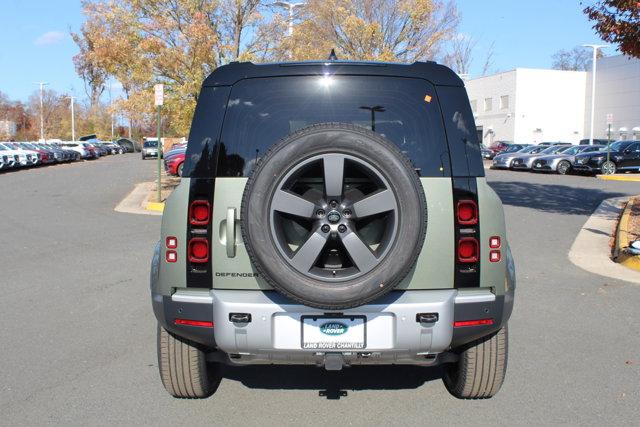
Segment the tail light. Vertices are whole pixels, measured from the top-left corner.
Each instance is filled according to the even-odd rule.
[[[478,261],[479,247],[478,242],[475,238],[471,237],[464,237],[459,240],[458,245],[458,261],[462,263],[474,263]]]
[[[175,319],[174,322],[177,325],[195,326],[200,327],[214,327],[214,323],[211,321],[202,321],[186,319]]]
[[[205,200],[194,200],[191,204],[189,208],[189,220],[191,225],[200,226],[205,226],[209,224],[210,218],[211,207],[209,202]]]
[[[165,254],[165,258],[166,262],[173,263],[177,262],[177,252],[173,250],[167,250]]]
[[[460,225],[473,225],[477,224],[478,220],[478,208],[476,203],[472,200],[460,200],[457,204],[457,220]]]
[[[190,240],[188,246],[188,255],[190,263],[207,263],[209,259],[209,243],[207,239],[203,238],[197,237]]]
[[[501,240],[500,236],[492,236],[489,240],[489,245],[490,249],[489,256],[489,261],[495,263],[501,261]]]
[[[177,247],[177,238],[173,236],[168,236],[166,239],[166,247],[170,249],[176,249]]]

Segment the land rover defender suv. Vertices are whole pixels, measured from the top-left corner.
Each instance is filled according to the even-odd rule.
[[[512,311],[515,286],[514,266],[506,235],[501,201],[487,184],[474,119],[462,80],[451,70],[434,62],[402,64],[329,61],[273,64],[232,63],[215,70],[203,83],[192,123],[181,183],[166,201],[159,240],[151,266],[152,307],[158,322],[158,358],[161,381],[172,396],[198,398],[210,396],[220,383],[222,364],[307,364],[335,371],[358,364],[439,366],[446,389],[457,398],[489,398],[502,386],[507,364],[507,323]]]

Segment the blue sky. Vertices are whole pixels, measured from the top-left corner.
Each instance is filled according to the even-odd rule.
[[[592,29],[578,0],[457,0],[458,8],[462,16],[460,32],[477,40],[478,55],[471,69],[472,76],[481,71],[484,56],[490,45],[494,43],[493,65],[491,71],[504,71],[518,67],[547,68],[551,66],[551,55],[559,49],[567,49],[585,43],[602,42]],[[83,21],[80,0],[3,0],[1,9],[3,17],[0,29],[0,90],[13,99],[26,100],[37,87],[35,82],[46,81],[52,89],[85,98],[83,83],[75,74],[72,57],[78,52],[68,32],[78,30]]]

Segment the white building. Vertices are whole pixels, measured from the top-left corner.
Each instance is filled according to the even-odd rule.
[[[521,143],[537,143],[545,141],[559,141],[577,143],[582,139],[589,139],[591,88],[591,72],[518,68],[514,70],[469,80],[465,82],[475,118],[480,140],[487,146],[496,141],[511,141]],[[640,138],[640,60],[621,56],[602,58],[598,60],[596,74],[596,104],[594,118],[594,138],[606,138],[606,114],[613,113],[612,139],[633,138]]]
[[[611,114],[612,118],[611,127],[611,139],[640,139],[640,60],[621,55],[601,58],[597,61],[596,74],[596,98],[594,117],[594,138],[607,138],[607,115]],[[591,106],[591,89],[592,73],[588,71],[585,110],[585,123],[584,130],[585,138],[589,138]]]

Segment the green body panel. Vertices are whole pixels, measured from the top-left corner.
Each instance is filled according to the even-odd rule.
[[[153,292],[164,295],[172,295],[172,288],[186,287],[186,238],[190,183],[188,178],[183,178],[178,186],[165,202],[161,228],[160,247],[159,280],[152,284],[157,288]],[[176,250],[177,254],[177,262],[173,263],[165,262],[165,254],[166,248],[165,244],[167,236],[173,236],[177,238],[178,246]]]
[[[477,178],[478,206],[480,214],[480,247],[481,263],[480,267],[481,287],[489,287],[493,288],[496,295],[503,295],[505,292],[505,287],[506,267],[508,248],[503,209],[502,203],[499,197],[487,183],[485,178]],[[499,236],[501,240],[501,262],[489,262],[489,241],[491,236]]]
[[[243,244],[240,229],[240,209],[242,196],[247,178],[216,178],[213,215],[212,250],[213,287],[219,289],[270,289],[269,285],[260,277],[247,277],[247,273],[255,273]],[[416,266],[398,286],[397,289],[440,289],[453,287],[454,257],[453,200],[451,178],[421,178],[426,195],[428,210],[427,236]],[[227,255],[227,217],[229,209],[235,209],[235,254],[232,258]]]

